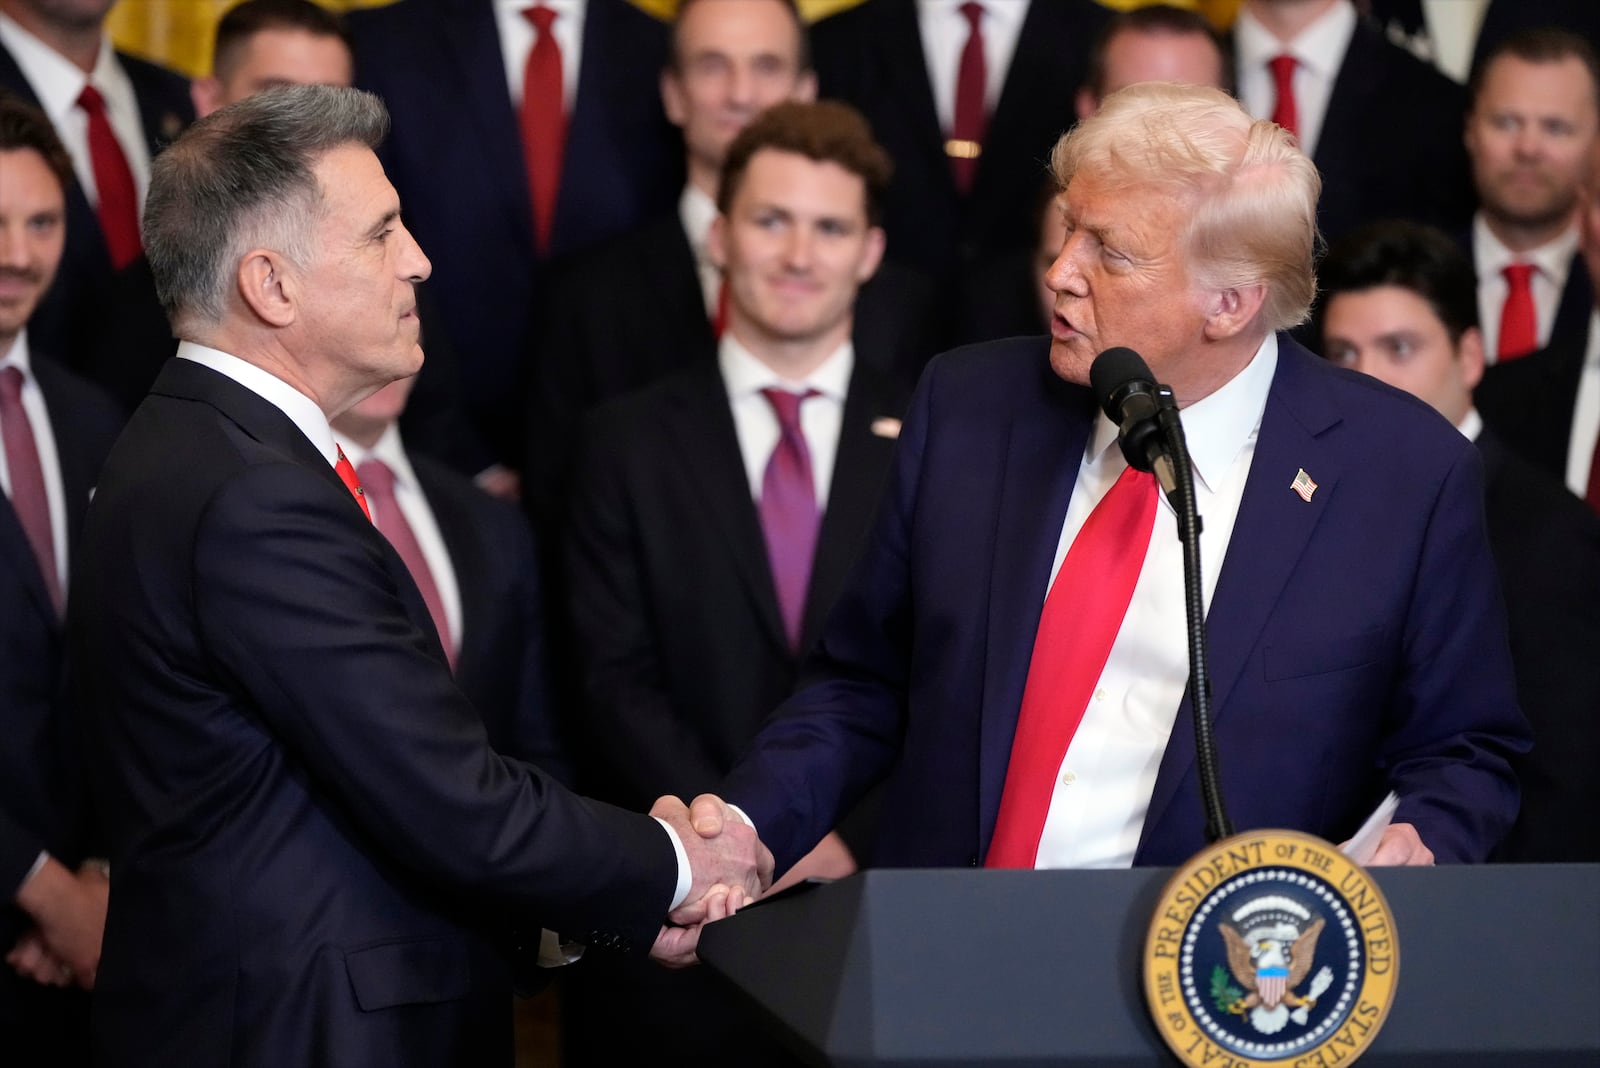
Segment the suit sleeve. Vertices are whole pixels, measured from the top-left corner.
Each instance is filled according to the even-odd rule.
[[[1528,729],[1518,705],[1506,631],[1504,609],[1485,530],[1481,465],[1476,450],[1467,446],[1447,473],[1426,531],[1405,632],[1402,676],[1379,758],[1401,803],[1395,821],[1412,823],[1440,862],[1481,862],[1509,829],[1518,808],[1518,789],[1509,758],[1528,749]]]
[[[215,494],[195,535],[191,594],[208,654],[250,701],[274,738],[380,851],[440,885],[489,896],[532,911],[560,929],[621,929],[648,946],[675,891],[676,865],[670,839],[653,820],[575,796],[541,772],[492,752],[481,720],[444,668],[434,639],[418,627],[387,562],[381,537],[315,471],[293,464],[262,464],[247,469]]]
[[[673,622],[655,618],[639,544],[644,533],[629,494],[625,458],[606,422],[591,422],[573,495],[566,544],[571,615],[579,649],[587,732],[602,764],[636,798],[699,793],[705,784],[719,782],[722,771],[682,709],[675,708],[666,687],[665,666],[656,628]]]

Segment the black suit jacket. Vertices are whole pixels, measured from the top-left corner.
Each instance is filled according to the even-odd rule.
[[[1495,364],[1487,369],[1473,396],[1486,425],[1520,455],[1565,483],[1574,412],[1588,341],[1587,324],[1574,335],[1568,334],[1556,344],[1513,361]]]
[[[8,902],[42,849],[71,867],[88,855],[92,840],[86,792],[81,778],[73,712],[65,690],[65,637],[32,549],[7,496],[0,496],[0,655],[0,885],[8,888],[0,912],[0,945],[7,951],[32,921]],[[69,584],[78,535],[96,477],[124,417],[113,401],[96,387],[34,351],[31,367],[44,396],[56,444],[66,509]],[[0,975],[0,1027],[8,1054],[28,1063],[78,1064],[60,1045],[70,1038],[61,1014],[72,1011],[61,996],[14,975],[8,967]]]
[[[509,969],[497,940],[512,909],[565,932],[608,926],[614,945],[653,939],[677,878],[672,846],[654,821],[573,796],[537,770],[491,751],[480,716],[451,678],[424,603],[399,556],[364,516],[329,464],[280,410],[223,376],[189,361],[171,362],[109,456],[84,532],[70,628],[80,694],[94,749],[116,876],[95,1000],[96,1053],[106,1065],[340,1064],[381,1065],[510,1064]]]
[[[67,191],[66,247],[55,281],[29,323],[29,334],[41,351],[50,353],[104,388],[129,411],[139,402],[176,344],[158,299],[148,263],[142,256],[120,271],[114,271],[96,213],[76,180]],[[178,136],[195,117],[187,78],[119,51],[117,60],[132,81],[151,157]],[[39,100],[9,52],[0,45],[0,85],[38,107]]]
[[[1522,805],[1515,825],[1492,857],[1503,861],[1600,862],[1600,778],[1593,771],[1600,763],[1600,664],[1594,653],[1600,646],[1600,522],[1560,481],[1512,453],[1490,430],[1477,438],[1484,460],[1487,531],[1506,602],[1509,634],[1520,702],[1533,731],[1534,748],[1513,761],[1522,789]]]
[[[676,211],[663,214],[644,227],[565,263],[552,284],[544,318],[546,329],[530,405],[528,471],[537,513],[548,520],[560,513],[582,415],[604,401],[641,388],[685,367],[714,365],[716,348],[692,249]],[[938,343],[930,324],[936,316],[933,282],[911,267],[885,262],[857,295],[852,336],[858,360],[909,392]]]
[[[672,793],[688,797],[713,788],[766,717],[794,688],[798,661],[785,636],[757,512],[744,469],[723,379],[714,363],[691,368],[598,409],[587,424],[567,543],[570,603],[583,665],[584,719],[607,793],[621,801]],[[803,626],[803,644],[813,642],[865,537],[895,443],[870,429],[878,417],[900,415],[900,394],[859,362],[847,395],[835,468],[817,546]]]
[[[1471,215],[1475,202],[1462,134],[1467,101],[1465,90],[1441,72],[1385,38],[1381,31],[1363,19],[1359,20],[1334,85],[1314,157],[1324,183],[1318,211],[1319,226],[1329,242],[1367,222],[1388,218],[1406,218],[1437,225],[1449,232],[1459,229]]]
[[[973,335],[966,321],[975,310],[966,294],[969,286],[1008,253],[1033,248],[1037,235],[1036,207],[1047,178],[1047,158],[1057,139],[1074,121],[1074,95],[1084,80],[1087,53],[1109,12],[1086,0],[1036,0],[1030,5],[991,120],[970,195],[960,195],[951,172],[922,49],[914,0],[871,0],[817,23],[811,35],[821,94],[846,100],[863,111],[896,166],[884,209],[889,256],[915,266],[945,286],[948,327],[959,340]]]
[[[516,463],[523,447],[521,405],[536,347],[535,302],[544,268],[533,244],[532,212],[514,102],[509,97],[492,0],[406,0],[350,15],[358,85],[382,95],[394,118],[391,135],[378,154],[401,196],[408,224],[433,263],[440,324],[459,354],[467,408],[503,462]],[[658,78],[667,58],[668,27],[624,0],[588,0],[584,28],[580,82],[568,123],[551,256],[555,258],[634,228],[673,203],[683,182],[681,139],[660,108]]]

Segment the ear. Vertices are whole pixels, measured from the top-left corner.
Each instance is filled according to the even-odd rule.
[[[1207,316],[1204,333],[1208,340],[1217,341],[1235,337],[1244,332],[1256,319],[1264,302],[1266,285],[1260,283],[1246,286],[1232,287],[1212,292],[1208,297]]]
[[[874,226],[867,229],[864,251],[855,276],[858,284],[864,284],[875,274],[881,264],[886,246],[886,235],[881,227]]]
[[[1463,332],[1457,346],[1457,357],[1460,362],[1460,371],[1463,383],[1469,391],[1475,389],[1483,377],[1485,366],[1485,349],[1482,332],[1478,327],[1471,327]]]
[[[659,80],[659,90],[664,110],[669,120],[674,126],[682,128],[686,121],[687,110],[682,87],[675,72],[669,68],[663,68]]]
[[[220,81],[214,77],[203,77],[191,81],[190,92],[197,118],[204,118],[222,106],[222,87]]]
[[[291,325],[296,319],[297,305],[295,280],[286,272],[286,263],[278,253],[260,248],[249,251],[240,261],[237,272],[237,284],[241,298],[258,320],[270,327],[283,327]]]
[[[1098,102],[1088,87],[1084,86],[1079,88],[1075,96],[1075,110],[1077,117],[1080,121],[1090,118],[1098,109]]]
[[[809,69],[800,73],[794,90],[789,98],[794,101],[807,103],[814,102],[817,96],[817,82],[815,72]]]
[[[714,218],[707,235],[706,248],[707,255],[711,262],[720,269],[726,269],[726,218],[720,211]]]

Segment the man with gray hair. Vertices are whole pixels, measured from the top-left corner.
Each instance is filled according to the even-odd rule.
[[[70,645],[91,733],[115,880],[95,1007],[97,1063],[112,1065],[493,1065],[512,1061],[506,930],[515,919],[620,948],[650,945],[666,956],[684,936],[659,925],[670,908],[686,921],[718,916],[766,883],[771,862],[747,831],[723,848],[691,833],[682,803],[658,802],[658,821],[573,796],[540,772],[490,750],[481,720],[453,680],[428,609],[402,558],[371,523],[356,474],[337,448],[328,422],[389,382],[415,373],[421,364],[413,290],[431,267],[400,219],[400,204],[373,151],[388,127],[378,98],[350,89],[306,85],[257,95],[203,119],[155,162],[143,238],[180,347],[109,457],[83,536]]]
[[[1413,399],[1317,360],[1282,332],[1305,318],[1314,292],[1316,169],[1279,126],[1254,120],[1219,90],[1150,84],[1115,92],[1054,149],[1066,240],[1048,278],[1056,297],[1050,337],[973,346],[936,359],[913,400],[876,530],[792,698],[768,723],[723,787],[773,850],[780,871],[806,852],[874,781],[888,779],[875,862],[888,866],[1101,867],[1178,864],[1206,844],[1193,741],[1180,541],[1152,477],[1129,467],[1087,384],[1096,355],[1116,345],[1138,350],[1181,407],[1204,534],[1201,545],[1222,787],[1237,827],[1292,827],[1338,841],[1349,837],[1389,790],[1401,799],[1374,864],[1482,860],[1515,816],[1517,793],[1507,758],[1525,745],[1483,521],[1480,464],[1470,443]],[[703,831],[737,819],[713,797],[695,803]]]

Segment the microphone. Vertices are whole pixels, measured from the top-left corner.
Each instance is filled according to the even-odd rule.
[[[1099,354],[1090,367],[1090,385],[1101,408],[1119,428],[1119,445],[1129,465],[1140,471],[1153,472],[1165,493],[1171,498],[1178,487],[1168,430],[1175,427],[1181,443],[1181,425],[1170,389],[1158,385],[1144,359],[1129,347],[1113,347]]]

